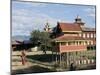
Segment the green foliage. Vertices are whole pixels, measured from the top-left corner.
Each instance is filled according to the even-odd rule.
[[[51,42],[50,33],[46,32],[42,32],[38,30],[33,30],[35,31],[32,31],[31,35],[31,39],[30,39],[35,45],[40,46],[43,51],[49,50],[51,47]]]

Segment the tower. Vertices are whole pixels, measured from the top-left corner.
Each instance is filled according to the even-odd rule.
[[[75,23],[79,24],[82,28],[84,25],[85,24],[79,16],[78,15],[75,19]]]
[[[49,32],[50,32],[51,28],[49,27],[49,23],[47,22],[45,26],[44,31]]]

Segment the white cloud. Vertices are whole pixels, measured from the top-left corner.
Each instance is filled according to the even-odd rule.
[[[23,1],[25,2],[21,1],[12,1],[13,4],[25,5],[31,7],[38,7],[39,6],[44,7],[48,5],[49,4],[39,2],[31,1],[27,2]]]
[[[39,2],[41,3],[37,2],[39,3],[35,2],[31,2],[32,4],[32,6],[39,6],[44,7],[48,5],[49,4],[43,3]]]
[[[91,13],[91,14],[88,15],[92,17],[95,18],[95,13]]]
[[[61,21],[66,22],[66,20],[62,19],[64,20],[62,20],[58,18],[54,18],[49,15],[43,13],[43,11],[41,14],[40,10],[39,10],[36,9],[36,10],[32,7],[39,7],[37,6],[41,7],[39,6],[44,7],[48,5],[49,4],[42,3],[28,2],[23,2],[25,3],[21,2],[14,1],[12,7],[12,35],[29,35],[32,30],[34,29],[38,29],[43,30],[44,27],[47,21],[49,22],[51,27],[54,27],[57,23],[57,21]],[[56,14],[57,10],[56,12],[52,11],[53,14]],[[32,10],[29,9],[33,8],[32,9]]]
[[[85,9],[85,10],[88,14],[88,16],[90,16],[94,18],[95,18],[95,7],[93,7],[91,8]]]
[[[22,35],[29,35],[32,30],[34,29],[38,29],[42,30],[44,26],[48,19],[49,24],[50,22],[51,27],[55,26],[57,21],[59,21],[59,19],[55,19],[45,14],[41,13],[39,13],[27,10],[21,9],[17,10],[13,10],[12,13],[12,35],[19,35],[17,34]]]

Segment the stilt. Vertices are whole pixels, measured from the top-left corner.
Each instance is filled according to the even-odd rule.
[[[61,52],[60,55],[60,69],[61,67],[61,63],[62,65],[61,60],[62,62],[61,56]]]
[[[72,57],[73,55],[73,63],[75,60],[75,56],[76,58],[75,53],[74,51]]]
[[[80,52],[80,65],[82,60],[81,52],[80,50],[79,54]]]
[[[65,63],[66,61],[65,65],[67,66],[67,60],[68,62],[67,57],[67,51],[65,54]]]
[[[61,57],[62,61],[61,59],[62,62],[62,67],[64,67],[63,56],[63,52]]]
[[[62,66],[65,67],[64,56],[64,52],[62,55]]]
[[[69,53],[68,52],[66,53],[67,57],[67,67],[69,63]]]
[[[57,60],[57,51],[56,54],[56,65],[58,61]]]
[[[52,63],[54,59],[53,58],[54,58],[53,54],[53,50],[52,52]]]

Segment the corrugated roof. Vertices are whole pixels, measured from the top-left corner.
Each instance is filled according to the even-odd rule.
[[[63,35],[61,36],[60,36],[54,39],[53,41],[63,41],[76,40],[91,40],[89,39],[77,36],[67,36]]]
[[[58,23],[60,27],[62,30],[63,31],[81,31],[81,28],[78,24],[74,23]]]

